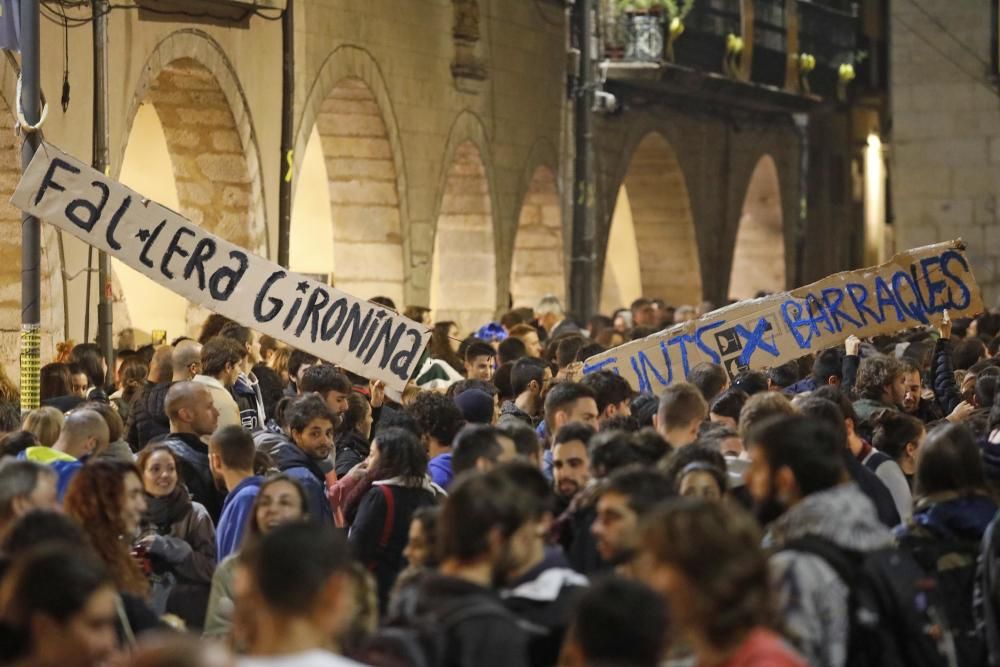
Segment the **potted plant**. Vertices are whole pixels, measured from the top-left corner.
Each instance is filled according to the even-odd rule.
[[[673,61],[673,42],[683,33],[684,27],[683,21],[693,7],[695,0],[620,0],[618,6],[623,15],[626,38],[625,57],[630,60],[657,62],[665,58],[669,61]]]

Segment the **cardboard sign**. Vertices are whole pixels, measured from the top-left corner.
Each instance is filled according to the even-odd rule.
[[[289,271],[268,260],[202,230],[182,216],[142,196],[46,143],[42,145],[24,174],[11,200],[15,206],[83,240],[191,301],[362,376],[383,380],[388,388],[402,390],[416,370],[431,333],[427,327],[388,310]]]
[[[813,284],[787,292],[734,304],[641,340],[636,340],[585,360],[582,374],[608,369],[628,379],[635,390],[659,393],[673,382],[683,380],[695,365],[706,361],[723,365],[731,377],[743,370],[772,367],[839,344],[852,335],[864,338],[917,326],[938,323],[946,309],[951,318],[973,316],[983,312],[981,295],[964,253],[964,244],[958,240],[915,249],[898,255],[881,266],[835,274]]]

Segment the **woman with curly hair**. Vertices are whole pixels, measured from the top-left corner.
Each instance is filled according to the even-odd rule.
[[[81,468],[69,485],[63,504],[65,512],[83,527],[94,549],[106,566],[120,591],[142,597],[148,594],[149,586],[138,561],[131,554],[131,544],[138,531],[142,516],[148,508],[140,471],[135,465],[117,461],[97,460]]]
[[[760,546],[761,534],[753,518],[737,507],[705,499],[680,498],[667,501],[644,520],[637,569],[644,581],[666,599],[680,636],[670,638],[675,651],[678,640],[692,650],[698,666],[746,667],[765,664],[774,667],[805,667],[806,663],[769,628],[774,615],[768,579],[768,561]]]

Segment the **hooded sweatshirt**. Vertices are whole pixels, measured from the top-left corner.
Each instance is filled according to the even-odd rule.
[[[49,466],[57,474],[57,498],[61,504],[70,482],[75,475],[82,467],[83,463],[70,455],[43,445],[28,448],[21,453],[18,458],[31,461]]]
[[[771,581],[776,593],[779,613],[785,624],[786,635],[813,667],[845,667],[849,626],[848,619],[848,588],[830,565],[818,555],[790,550],[775,552],[770,559]],[[765,540],[765,546],[780,550],[786,543],[809,536],[822,537],[845,550],[865,553],[893,547],[893,538],[888,528],[879,521],[873,504],[852,482],[807,496],[770,525]]]
[[[333,524],[333,513],[327,497],[327,488],[325,476],[318,463],[292,442],[286,440],[271,450],[271,455],[275,463],[281,471],[296,479],[302,486],[306,496],[310,516],[316,518],[322,522]]]

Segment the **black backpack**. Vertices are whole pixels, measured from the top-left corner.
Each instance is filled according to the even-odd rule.
[[[937,596],[954,642],[958,665],[962,667],[979,667],[987,664],[988,658],[985,638],[981,627],[977,624],[974,606],[977,566],[982,546],[982,541],[963,540],[953,536],[945,539],[901,538],[900,548],[910,553],[923,570],[932,576],[936,582]]]
[[[997,517],[992,521],[984,534],[978,566],[974,602],[974,609],[977,619],[977,626],[986,643],[990,667],[1000,667],[1000,513]]]
[[[470,601],[461,599],[442,609],[432,612],[418,613],[415,608],[417,597],[411,590],[402,593],[402,609],[399,617],[376,631],[356,658],[367,664],[383,667],[449,667],[456,664],[452,632],[461,623],[474,618],[509,618],[508,612],[495,602],[482,600]]]
[[[816,536],[807,536],[790,542],[781,549],[812,554],[824,560],[848,588],[849,635],[846,665],[853,667],[954,667],[953,650],[950,633],[939,605],[935,583],[908,553],[895,549],[885,549],[872,552],[849,551],[824,538]]]

